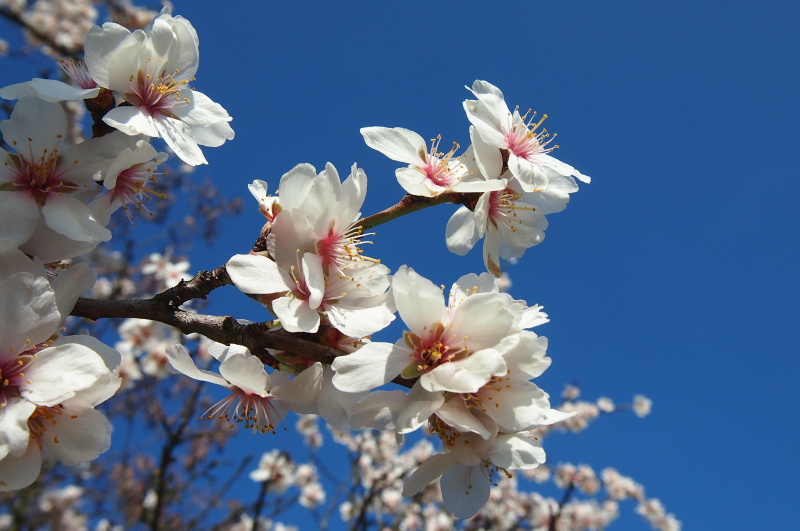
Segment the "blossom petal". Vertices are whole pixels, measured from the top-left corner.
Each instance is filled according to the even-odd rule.
[[[269,390],[270,380],[265,370],[264,364],[256,357],[252,355],[245,355],[243,356],[231,356],[226,358],[221,364],[219,368],[220,374],[229,382],[249,394],[254,394],[265,397]]]
[[[474,468],[459,464],[449,471],[443,474],[440,482],[445,509],[457,518],[465,519],[474,516],[488,500],[490,492],[490,482],[485,475],[474,470]]]
[[[0,219],[0,233],[3,239],[17,246],[24,244],[34,232],[40,217],[40,210],[38,205],[26,192],[16,191],[0,191],[0,211],[2,215]]]
[[[503,434],[497,436],[491,450],[489,458],[492,463],[497,466],[508,469],[532,469],[545,462],[546,457],[540,441],[514,434]]]
[[[36,405],[26,400],[18,398],[11,398],[0,410],[0,425],[4,427],[0,432],[0,460],[6,458],[7,456],[18,457],[24,453],[27,447],[30,436],[28,421],[30,417],[36,409]]]
[[[334,385],[339,389],[346,392],[359,392],[371,390],[387,383],[398,376],[411,359],[409,353],[398,348],[390,343],[374,342],[364,345],[354,352],[344,356],[338,356],[331,365],[336,373],[333,378]]]
[[[166,349],[166,355],[170,366],[176,371],[198,381],[202,381],[226,387],[228,387],[228,382],[218,374],[207,371],[201,370],[197,367],[189,354],[183,345],[177,344],[174,346]]]
[[[28,96],[34,96],[48,102],[73,101],[95,98],[99,93],[100,87],[87,89],[71,86],[59,80],[49,79],[35,78],[26,82],[14,84],[0,89],[0,97],[10,100],[19,99]]]
[[[418,163],[424,159],[419,152],[426,153],[426,141],[418,134],[405,128],[365,127],[360,130],[367,145],[393,160],[410,164]]]
[[[427,391],[447,391],[459,393],[468,393],[475,392],[488,382],[492,376],[504,374],[507,370],[505,362],[500,354],[492,349],[486,349],[474,353],[465,359],[455,362],[441,364],[429,372],[424,374],[420,378],[420,383]]]
[[[290,381],[279,386],[274,387],[270,392],[279,399],[283,404],[290,409],[295,410],[314,402],[318,399],[322,388],[323,373],[322,364],[318,362],[304,370]]]
[[[42,214],[49,227],[58,233],[76,241],[87,242],[104,242],[111,239],[111,232],[96,219],[88,206],[73,197],[66,195],[51,195],[42,208]]]
[[[279,318],[284,329],[290,332],[315,332],[319,329],[320,319],[319,314],[316,309],[311,309],[307,301],[288,296],[284,296],[275,300],[272,305],[272,309],[276,316]]]
[[[241,292],[248,294],[266,294],[287,292],[288,288],[281,275],[277,264],[263,255],[240,255],[232,256],[226,265],[226,269],[232,281]]]
[[[110,372],[102,358],[91,349],[76,343],[64,343],[41,350],[35,358],[26,368],[26,377],[27,383],[21,387],[21,395],[28,400],[38,405],[45,406],[54,406],[63,402],[74,396],[76,392],[84,390],[95,384],[100,377]]]
[[[4,459],[0,460],[0,492],[22,489],[32,484],[39,475],[41,468],[41,453],[38,445],[33,438],[29,438],[26,449],[23,454],[17,457],[13,457],[9,456]]]
[[[392,279],[392,292],[398,312],[410,331],[418,335],[425,334],[426,329],[437,323],[447,319],[447,313],[443,303],[443,295],[441,289],[429,280],[419,275],[412,269],[402,265]]]
[[[110,449],[112,425],[102,413],[90,407],[71,407],[67,406],[60,410],[60,414],[55,416],[52,422],[47,425],[42,438],[43,444],[48,453],[66,465],[70,466],[96,459],[102,453]]]
[[[55,296],[49,283],[44,277],[36,277],[26,272],[22,272],[0,281],[0,338],[0,359],[11,357],[33,346],[45,342],[55,331],[62,319],[57,309]]]
[[[431,456],[421,464],[417,470],[412,473],[404,483],[402,494],[405,498],[416,494],[429,484],[459,464],[457,459],[452,453],[443,453]]]

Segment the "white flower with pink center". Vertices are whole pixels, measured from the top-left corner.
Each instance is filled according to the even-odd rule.
[[[366,344],[353,353],[336,359],[332,365],[336,373],[332,382],[341,390],[348,392],[366,391],[382,386],[398,376],[406,378],[420,378],[416,384],[426,391],[475,392],[493,377],[507,373],[507,367],[502,354],[512,346],[518,330],[515,325],[520,319],[521,308],[505,293],[481,293],[470,296],[462,303],[450,308],[444,304],[442,290],[404,265],[392,278],[392,291],[397,310],[409,330],[394,344],[375,342]]]
[[[122,207],[130,221],[136,220],[139,211],[151,212],[143,202],[150,199],[152,195],[164,196],[147,188],[157,182],[157,175],[161,174],[160,167],[167,159],[167,155],[162,152],[157,152],[146,140],[137,140],[133,147],[125,147],[111,164],[103,179],[103,185],[109,192],[99,197],[92,202],[94,211],[104,220],[108,220],[113,212]]]
[[[204,415],[208,419],[217,418],[233,423],[243,424],[243,428],[262,433],[274,432],[289,410],[294,410],[308,406],[316,401],[321,389],[322,377],[322,365],[316,362],[291,380],[289,373],[278,371],[268,374],[262,362],[248,351],[225,357],[219,368],[220,374],[202,370],[197,367],[184,347],[179,344],[166,350],[170,366],[179,372],[195,380],[207,382],[230,389],[230,394],[210,408]]]
[[[341,268],[352,262],[375,261],[362,255],[363,238],[370,234],[363,234],[358,222],[367,189],[367,177],[364,171],[354,164],[348,177],[342,182],[335,167],[328,163],[319,175],[311,164],[300,164],[282,176],[279,186],[279,210],[274,219],[269,244],[270,253],[277,261],[287,263],[295,260],[294,254],[298,251],[321,255],[324,268]]]
[[[152,137],[161,137],[183,161],[190,165],[206,164],[206,160],[198,146],[218,147],[235,136],[228,122],[232,119],[222,107],[200,92],[194,91],[187,85],[193,80],[199,64],[198,37],[192,25],[182,17],[171,17],[170,9],[166,8],[146,29],[132,32],[115,23],[105,23],[102,28],[95,26],[87,33],[85,62],[91,76],[100,86],[114,91],[118,98],[128,104],[113,109],[104,116],[104,122],[130,135],[143,134]]]
[[[582,174],[573,167],[554,158],[549,153],[558,146],[548,147],[552,139],[545,129],[539,130],[547,115],[537,120],[535,113],[520,114],[518,108],[510,112],[502,93],[497,87],[485,81],[477,80],[469,90],[479,99],[464,101],[464,108],[469,119],[485,142],[501,151],[511,174],[518,180],[523,191],[531,192],[549,189],[550,179],[557,177],[568,178],[575,187],[573,176],[586,183],[590,182],[590,178]]]
[[[321,323],[330,324],[347,336],[362,337],[386,327],[394,318],[386,303],[390,272],[388,268],[363,255],[360,246],[363,234],[357,222],[366,192],[366,174],[354,164],[347,179],[341,183],[337,170],[329,163],[319,175],[311,164],[300,164],[283,176],[280,182],[280,209],[274,218],[268,240],[268,255],[235,255],[226,267],[232,281],[244,293],[258,296],[280,320],[283,327],[290,332],[317,332]]]
[[[112,236],[85,202],[97,194],[100,188],[95,182],[109,167],[123,143],[120,136],[114,134],[86,141],[74,146],[63,145],[67,124],[64,112],[59,104],[28,97],[20,100],[15,107],[10,119],[0,122],[4,140],[15,149],[17,153],[8,153],[0,148],[0,210],[4,213],[0,222],[0,232],[6,240],[21,246],[32,237],[42,217],[46,227],[64,238],[93,245]]]
[[[544,463],[546,457],[540,441],[517,434],[495,433],[487,440],[474,433],[461,433],[439,422],[433,422],[432,427],[441,439],[446,452],[431,456],[406,480],[403,490],[403,497],[414,496],[427,485],[439,478],[445,509],[458,518],[471,518],[488,500],[491,486],[496,483],[497,474],[511,477],[510,469],[533,469]]]
[[[434,197],[449,191],[465,193],[483,192],[502,189],[505,184],[498,181],[487,181],[479,177],[472,177],[472,171],[461,162],[461,158],[454,155],[459,146],[455,143],[447,153],[438,151],[441,135],[431,140],[430,150],[423,138],[415,132],[402,128],[368,127],[360,129],[367,145],[385,155],[390,159],[409,164],[406,168],[396,169],[396,177],[403,188],[411,195],[427,197]]]
[[[280,320],[283,327],[289,332],[316,332],[322,322],[321,316],[325,316],[329,323],[346,335],[361,338],[385,327],[395,318],[386,305],[386,291],[389,286],[389,270],[385,266],[367,261],[352,262],[347,266],[329,270],[327,274],[323,268],[323,257],[312,253],[298,254],[293,262],[274,261],[262,255],[236,255],[225,265],[232,282],[244,293],[264,296],[260,298]]]
[[[0,281],[0,397],[0,491],[20,489],[33,482],[39,474],[42,449],[65,464],[72,465],[94,459],[110,447],[111,424],[94,407],[114,394],[119,387],[121,379],[111,371],[119,365],[120,354],[90,336],[66,336],[52,341],[61,320],[55,295],[46,279],[24,272],[11,275]]]
[[[500,258],[508,259],[521,257],[526,249],[543,241],[548,222],[544,215],[546,211],[526,201],[534,194],[524,194],[519,190],[514,188],[515,183],[511,183],[503,190],[484,193],[477,202],[473,211],[462,205],[449,220],[446,230],[446,240],[449,251],[459,255],[465,255],[481,238],[485,238],[483,246],[484,262],[488,271],[497,277],[501,276]]]

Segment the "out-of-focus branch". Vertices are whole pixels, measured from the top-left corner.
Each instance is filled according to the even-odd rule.
[[[41,41],[46,45],[61,55],[68,58],[77,59],[81,51],[69,48],[56,42],[49,36],[44,33],[24,20],[20,14],[6,7],[0,7],[0,16],[21,27],[33,35],[37,39]]]

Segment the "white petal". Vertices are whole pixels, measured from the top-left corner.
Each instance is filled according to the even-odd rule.
[[[21,395],[28,400],[38,405],[47,406],[54,406],[63,402],[74,396],[75,392],[87,389],[96,383],[101,376],[108,375],[110,371],[100,356],[91,349],[76,343],[66,343],[47,348],[39,352],[36,357],[26,368],[26,378],[27,382],[21,389]]]
[[[42,213],[47,224],[55,231],[73,240],[87,242],[103,242],[111,239],[111,232],[95,219],[93,213],[87,205],[68,195],[50,195],[42,209]]]
[[[486,439],[492,436],[494,432],[489,430],[472,412],[466,405],[463,399],[458,396],[456,396],[446,402],[436,411],[436,415],[440,418],[447,424],[462,432],[473,432]]]
[[[309,295],[308,300],[308,305],[310,309],[317,310],[322,302],[325,291],[325,280],[323,270],[323,260],[321,256],[311,253],[304,253],[302,260],[302,269]]]
[[[474,219],[474,213],[465,206],[461,206],[453,215],[448,222],[446,228],[446,242],[448,250],[460,256],[466,255],[480,238]]]
[[[450,453],[435,454],[421,464],[417,470],[409,476],[404,485],[402,493],[403,497],[409,497],[416,494],[429,484],[438,478],[458,464],[458,460]]]
[[[535,468],[540,464],[545,462],[546,457],[540,441],[514,434],[505,434],[503,435],[498,435],[493,445],[489,459],[494,465],[508,469],[528,469]]]
[[[30,417],[36,409],[36,405],[26,400],[19,398],[11,398],[4,407],[0,408],[0,424],[3,428],[0,432],[0,459],[6,458],[7,456],[18,457],[24,453],[27,447],[30,436],[28,421]]]
[[[248,393],[264,396],[267,394],[270,380],[265,370],[264,364],[256,357],[252,355],[244,355],[242,356],[231,356],[226,358],[221,364],[219,369],[221,374],[227,381]]]
[[[503,375],[507,370],[505,362],[500,354],[491,349],[485,349],[474,353],[463,360],[443,364],[420,377],[420,383],[427,391],[448,391],[460,393],[470,393],[475,392],[488,382],[493,375]]]
[[[27,82],[11,85],[0,89],[0,97],[11,100],[18,99],[28,96],[35,96],[45,101],[52,102],[57,102],[71,100],[81,100],[95,98],[99,93],[99,88],[84,89],[72,86],[58,80],[35,78]]]
[[[410,358],[408,351],[403,351],[390,343],[373,342],[364,345],[354,352],[344,356],[338,356],[331,365],[336,373],[333,378],[334,385],[339,389],[346,392],[360,392],[367,391],[381,386],[398,376],[405,366],[409,364]]]
[[[18,101],[11,115],[10,119],[0,122],[0,126],[5,142],[11,146],[27,160],[30,157],[37,161],[45,152],[49,154],[61,148],[67,125],[64,111],[60,104],[51,102],[46,102],[35,97],[25,97]]]
[[[40,217],[40,208],[28,193],[15,191],[0,191],[0,211],[2,215],[0,219],[0,233],[3,239],[17,246],[24,244],[34,232]]]
[[[47,425],[42,438],[43,446],[49,454],[63,463],[69,466],[93,460],[110,448],[112,426],[103,414],[90,407],[64,407],[51,423]]]
[[[233,130],[228,123],[232,119],[223,107],[209,98],[205,94],[195,91],[185,91],[189,93],[192,108],[189,113],[182,117],[183,121],[191,127],[194,139],[199,145],[214,147],[220,146],[227,140],[233,139],[235,135]]]
[[[431,392],[427,391],[417,382],[412,388],[407,397],[406,402],[396,421],[396,428],[399,433],[406,434],[414,431],[426,424],[428,419],[444,402],[444,397],[442,393],[438,392]]]
[[[39,446],[34,439],[30,438],[28,444],[24,453],[18,457],[13,457],[9,456],[4,459],[0,460],[0,492],[22,489],[30,485],[35,481],[39,474],[41,469],[41,458]]]
[[[465,519],[474,516],[488,500],[490,492],[490,484],[488,478],[474,467],[470,467],[460,464],[443,474],[440,483],[445,509],[457,518]]]
[[[265,256],[259,255],[234,255],[226,265],[226,269],[232,281],[241,292],[248,294],[266,294],[287,292],[288,288],[281,275],[277,264]]]
[[[310,308],[308,302],[289,296],[285,296],[275,300],[272,305],[272,309],[276,316],[279,318],[284,329],[290,332],[317,332],[320,322],[319,314],[316,309]]]
[[[395,390],[391,391],[376,391],[364,394],[352,407],[350,411],[350,419],[353,429],[367,428],[381,430],[394,430],[396,418],[406,402],[407,396],[404,391]]]
[[[152,137],[157,137],[161,136],[159,131],[152,116],[143,112],[140,108],[132,106],[123,106],[112,109],[104,116],[103,121],[107,124],[119,130],[128,135],[136,135],[141,134]]]
[[[135,51],[138,43],[131,36],[131,32],[117,23],[105,23],[102,28],[95,26],[89,30],[85,40],[85,62],[92,78],[101,86],[114,89],[122,88],[113,85],[110,72],[113,66],[119,63],[121,52],[126,48],[131,51]],[[135,74],[132,70],[128,75]]]
[[[34,277],[30,273],[22,272],[0,281],[0,291],[3,295],[0,300],[0,359],[11,357],[37,344],[44,343],[55,331],[62,319],[57,309],[55,297],[50,285],[44,277]]]
[[[442,321],[447,319],[447,313],[443,301],[443,295],[441,289],[429,280],[424,278],[405,266],[401,267],[392,279],[392,290],[395,303],[400,316],[411,332],[421,336],[429,332],[431,327]]]
[[[191,357],[183,345],[177,344],[175,346],[166,349],[166,355],[170,366],[176,371],[196,380],[210,383],[222,386],[228,388],[228,382],[219,375],[211,372],[198,369]]]
[[[160,134],[155,136],[160,136],[173,150],[178,157],[185,163],[193,166],[203,164],[208,164],[195,139],[191,127],[182,121],[165,116],[160,116],[155,118],[155,126]],[[104,119],[108,124],[107,115]]]
[[[368,146],[382,153],[391,159],[409,164],[415,164],[424,160],[420,153],[426,153],[426,142],[419,134],[404,128],[366,127],[360,130]]]
[[[288,382],[276,387],[272,389],[272,394],[281,400],[286,407],[292,410],[296,410],[314,402],[318,399],[322,388],[323,371],[321,363],[318,362],[304,370],[298,375]]]

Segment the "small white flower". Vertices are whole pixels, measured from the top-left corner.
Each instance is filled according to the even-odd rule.
[[[120,106],[108,112],[103,119],[105,123],[130,135],[144,135],[163,138],[181,160],[191,165],[203,164],[207,162],[198,145],[217,147],[235,136],[228,122],[232,119],[224,109],[201,92],[191,90],[188,84],[193,80],[199,64],[198,36],[192,25],[181,16],[172,17],[167,7],[159,16],[145,29],[132,32],[115,23],[105,23],[102,28],[94,26],[86,36],[86,66],[92,78],[102,87],[112,90],[129,105]]]
[[[524,191],[529,192],[549,189],[551,179],[559,177],[569,180],[577,191],[573,176],[586,183],[590,182],[590,178],[582,174],[571,166],[560,161],[548,154],[555,148],[547,146],[552,139],[545,130],[536,132],[548,115],[536,121],[535,112],[529,119],[527,114],[521,116],[518,109],[510,112],[502,93],[497,87],[485,81],[477,80],[469,90],[479,99],[464,101],[464,107],[468,118],[486,143],[502,151],[507,157],[507,165],[510,171],[519,182]]]
[[[322,368],[320,363],[315,363],[290,381],[288,373],[277,371],[267,375],[263,363],[250,353],[227,356],[220,365],[220,375],[197,368],[185,348],[179,344],[167,350],[167,355],[170,365],[177,371],[196,380],[207,382],[227,388],[232,393],[213,406],[203,415],[209,418],[218,418],[233,423],[244,423],[244,428],[257,432],[274,432],[288,411],[307,406],[315,402],[321,390]]]
[[[397,180],[409,194],[426,197],[434,197],[449,191],[465,193],[483,192],[503,189],[504,183],[498,180],[487,181],[481,178],[471,178],[472,171],[462,163],[460,157],[454,157],[455,150],[459,147],[455,143],[450,151],[446,153],[439,152],[438,147],[441,140],[440,136],[432,140],[430,150],[423,138],[415,132],[402,128],[368,127],[360,129],[367,145],[394,160],[410,164],[405,168],[396,169]]]

